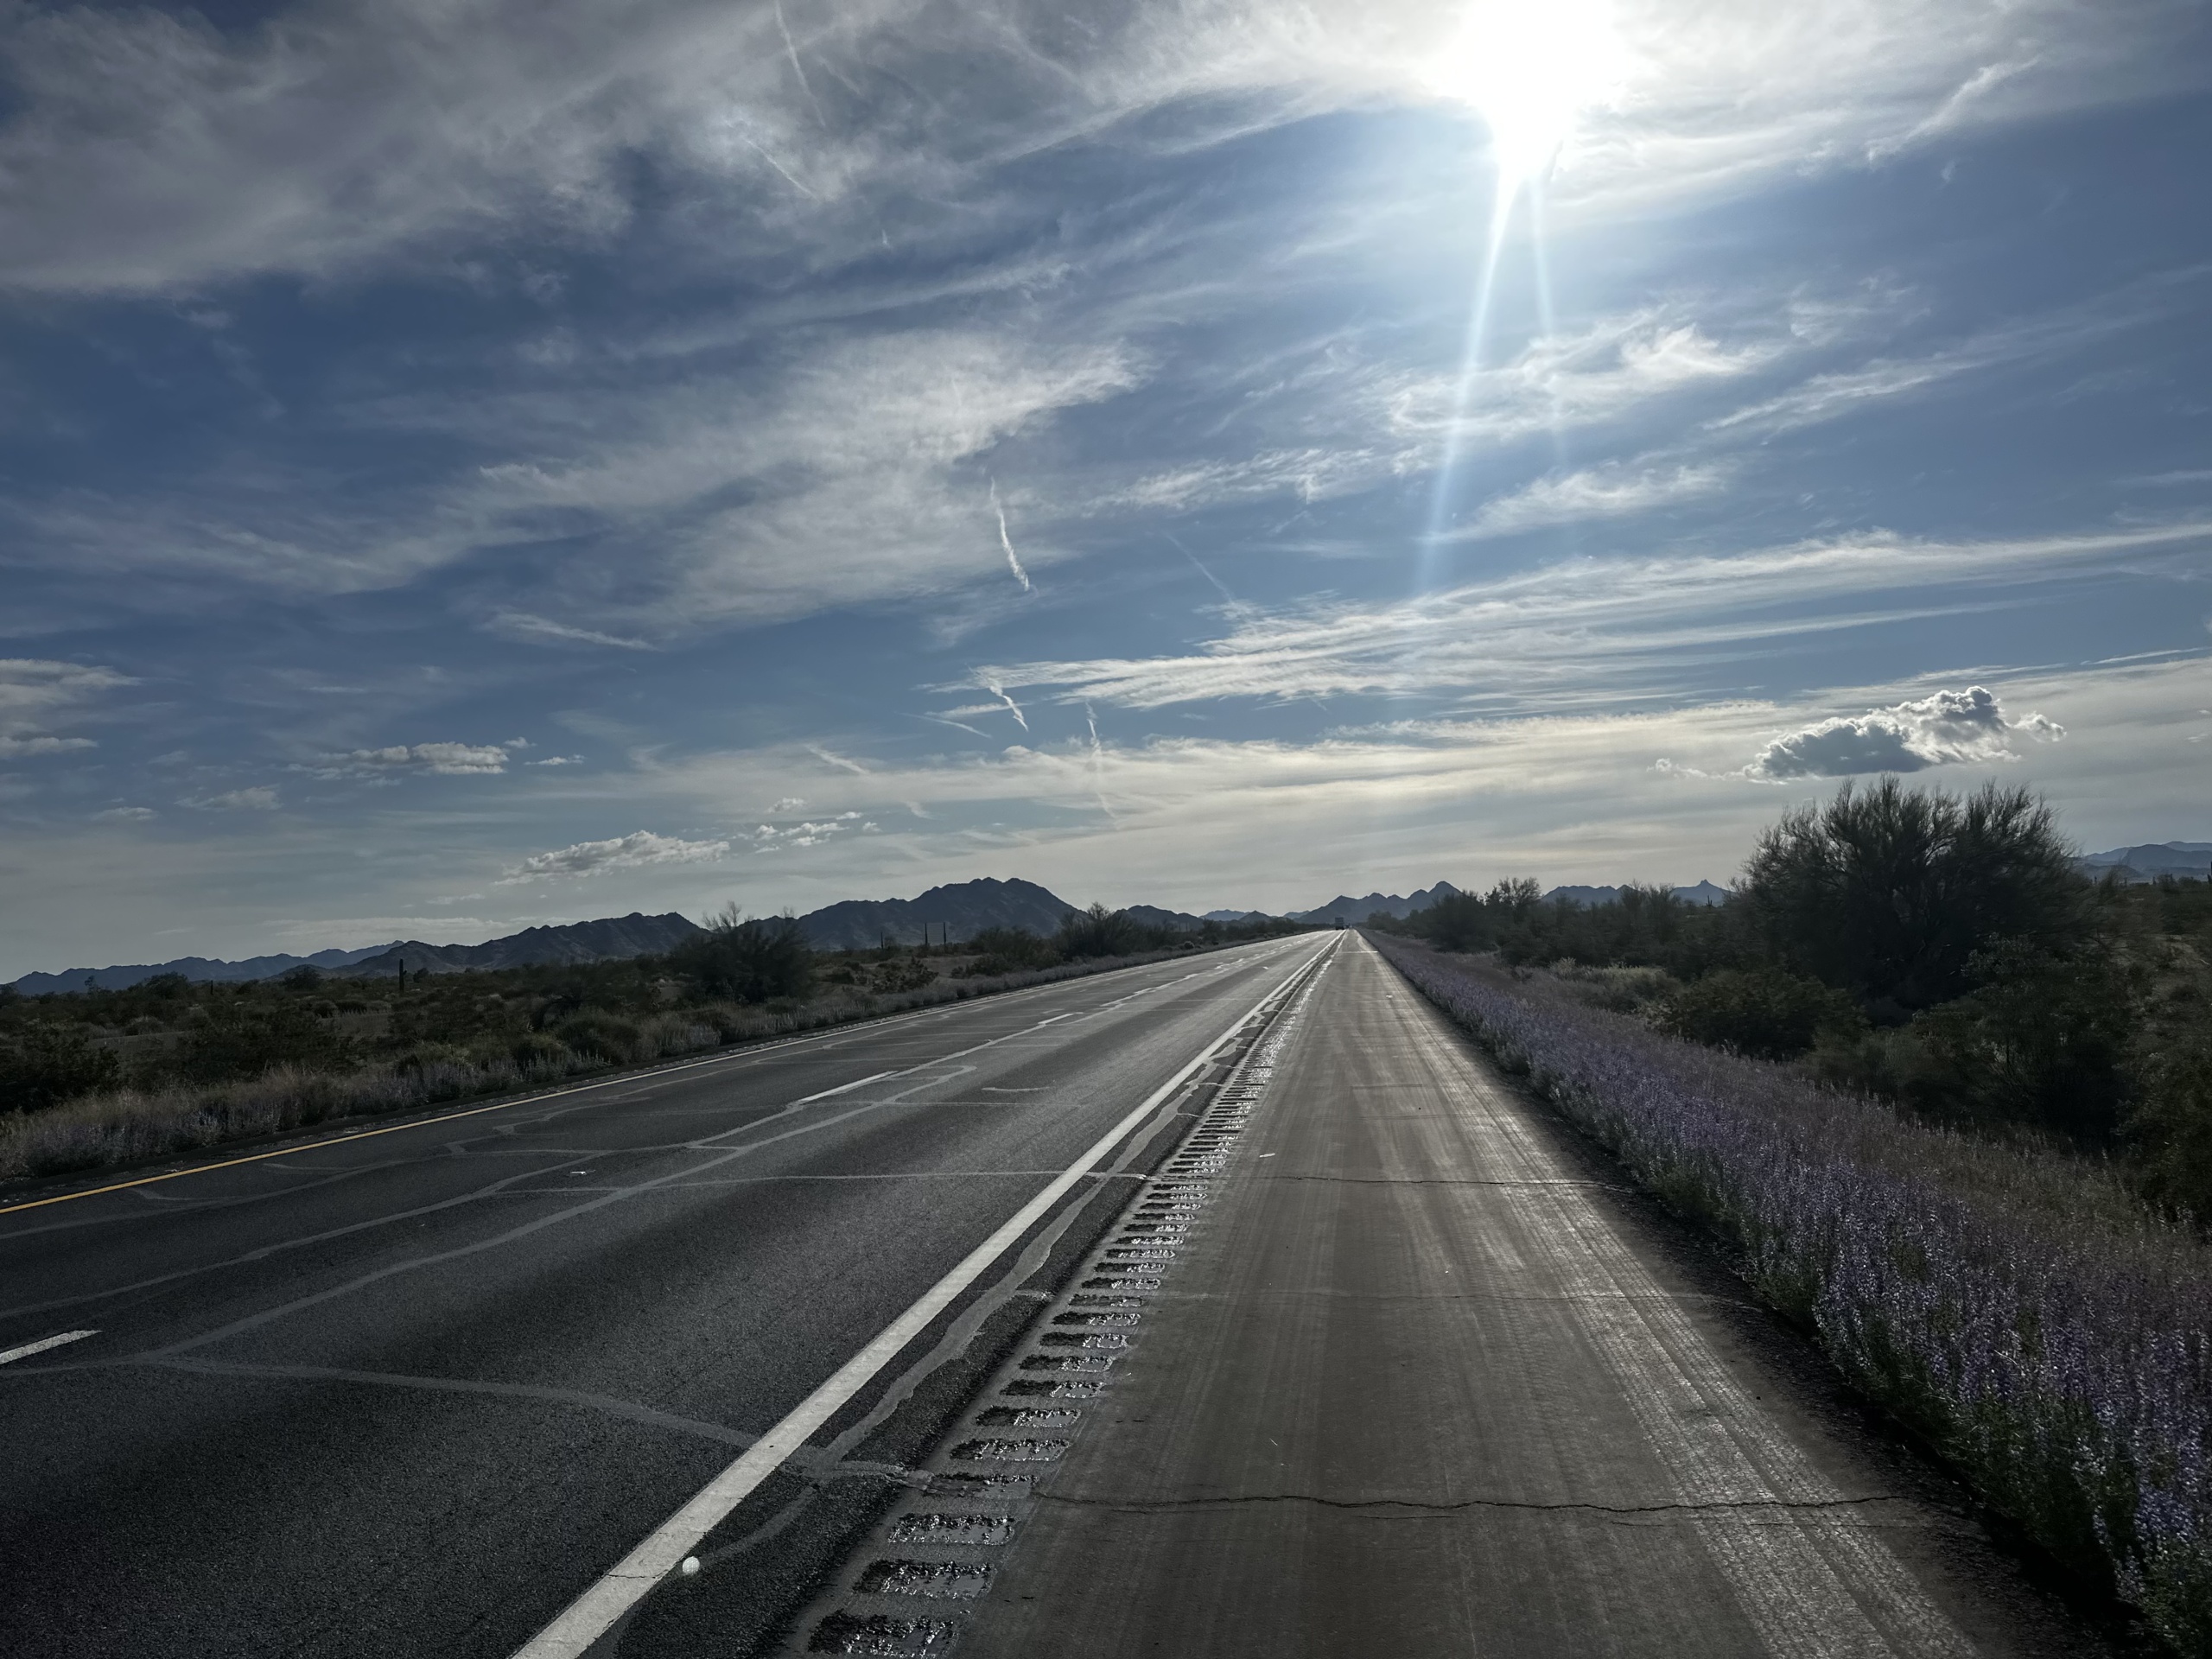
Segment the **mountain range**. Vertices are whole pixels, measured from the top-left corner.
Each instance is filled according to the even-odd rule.
[[[1543,895],[1547,900],[1573,902],[1587,907],[1618,903],[1622,889],[1617,887],[1566,886],[1554,888]],[[1672,888],[1673,896],[1688,904],[1709,906],[1726,902],[1730,891],[1703,879],[1694,886]]]
[[[2075,861],[2086,873],[2100,876],[2117,871],[2124,881],[2135,882],[2150,881],[2163,874],[2196,879],[2212,879],[2212,842],[2171,842],[2167,843],[2145,844],[2087,855]]]
[[[912,899],[849,900],[833,904],[798,918],[811,945],[819,950],[868,949],[887,943],[911,945],[940,938],[957,943],[990,927],[1020,928],[1042,936],[1057,931],[1062,918],[1077,908],[1041,887],[1026,880],[985,879],[932,887]]]
[[[539,965],[581,963],[664,953],[702,931],[697,925],[677,912],[651,917],[634,912],[628,916],[560,925],[543,925],[474,945],[452,944],[436,947],[419,941],[405,941],[360,959],[346,969],[351,976],[372,976],[429,970],[436,973]]]
[[[280,953],[232,961],[189,957],[153,964],[118,964],[99,969],[76,968],[60,973],[28,972],[12,982],[12,988],[27,995],[86,989],[89,980],[103,988],[122,989],[162,974],[177,973],[190,981],[230,982],[274,977],[302,964],[328,970],[344,969],[395,948],[396,944],[371,946],[352,950],[324,950],[305,957]]]
[[[1357,925],[1376,914],[1386,914],[1401,919],[1417,910],[1427,908],[1439,899],[1460,891],[1446,881],[1440,881],[1428,890],[1417,890],[1405,896],[1372,893],[1358,899],[1343,894],[1314,910],[1289,912],[1289,920],[1325,925],[1340,919],[1347,925]]]
[[[578,963],[665,952],[700,929],[676,912],[652,917],[634,912],[627,916],[534,928],[474,945],[433,945],[416,940],[299,955],[279,953],[233,961],[189,957],[165,962],[24,974],[11,987],[24,995],[130,987],[157,975],[174,972],[194,982],[238,982],[273,977],[301,966],[371,976],[426,969],[436,973],[554,963]],[[861,949],[940,940],[959,943],[989,927],[1007,927],[1050,935],[1076,907],[1044,887],[1023,880],[982,879],[932,887],[914,899],[836,902],[798,918],[810,944],[820,950]],[[2212,878],[2212,842],[2173,842],[2121,848],[2083,856],[2077,864],[2093,875],[2118,870],[2126,880],[2150,880],[2162,874]],[[1289,920],[1326,925],[1338,919],[1354,926],[1379,913],[1402,918],[1460,890],[1442,880],[1427,889],[1400,894],[1339,895],[1326,905],[1287,914]],[[1139,904],[1125,908],[1130,918],[1151,925],[1195,931],[1206,923],[1262,918],[1261,911],[1214,910],[1201,916]],[[1617,887],[1565,886],[1551,889],[1544,897],[1591,906],[1618,901]],[[1672,891],[1689,904],[1716,905],[1727,899],[1728,890],[1702,880]]]

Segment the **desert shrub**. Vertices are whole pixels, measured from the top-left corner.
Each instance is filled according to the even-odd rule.
[[[880,993],[898,993],[918,989],[935,982],[938,977],[936,970],[922,959],[909,957],[896,958],[877,964],[869,976],[869,988]]]
[[[642,1033],[638,1024],[601,1010],[586,1010],[564,1020],[552,1033],[558,1042],[577,1053],[605,1061],[626,1061],[639,1056]]]
[[[980,931],[966,944],[978,956],[968,972],[978,976],[996,976],[1049,966],[1059,958],[1052,943],[1020,928],[995,927]]]
[[[515,1037],[509,1045],[508,1056],[518,1071],[527,1073],[533,1071],[556,1072],[565,1070],[572,1056],[572,1051],[558,1038],[543,1032],[528,1032]]]
[[[2212,1223],[2212,1030],[2200,1028],[2166,1036],[2139,1058],[2136,1068],[2140,1090],[2126,1126],[2143,1187],[2154,1201],[2195,1217],[2201,1224]]]
[[[0,1111],[40,1112],[73,1098],[113,1086],[120,1076],[120,1063],[115,1053],[95,1045],[81,1027],[38,1021],[0,1038]]]
[[[189,1027],[171,1062],[177,1075],[190,1082],[213,1083],[257,1077],[274,1067],[285,1066],[327,1071],[348,1070],[354,1058],[352,1046],[334,1019],[320,1019],[308,1007],[287,1001],[262,1001],[233,995],[208,1003]]]
[[[1667,994],[1652,1009],[1651,1024],[1669,1034],[1763,1058],[1792,1058],[1810,1050],[1824,1027],[1853,1033],[1866,1023],[1852,999],[1811,978],[1774,969],[1718,971]]]
[[[1575,996],[1586,1004],[1618,1013],[1636,1013],[1681,989],[1679,982],[1663,969],[1652,967],[1586,967],[1570,958],[1562,958],[1552,967],[1554,975],[1573,986]]]
[[[760,1004],[776,998],[802,998],[812,989],[815,957],[795,918],[747,918],[731,906],[709,918],[705,930],[680,944],[667,958],[671,968],[690,979],[705,996]]]

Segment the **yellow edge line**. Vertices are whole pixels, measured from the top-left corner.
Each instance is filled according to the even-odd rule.
[[[581,1084],[572,1088],[447,1113],[408,1122],[323,1138],[217,1162],[1,1206],[0,1216],[229,1168],[322,1147],[334,1146],[553,1099],[616,1083],[639,1081],[835,1035],[868,1026],[938,1012],[944,1005],[932,1005],[802,1036],[741,1047],[734,1052]],[[1065,981],[1020,988],[1005,995],[1055,989]]]

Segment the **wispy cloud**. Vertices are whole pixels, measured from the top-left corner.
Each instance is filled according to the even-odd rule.
[[[442,775],[485,775],[503,773],[511,757],[508,746],[473,745],[452,741],[361,749],[329,755],[311,770],[321,777],[390,777],[411,772]]]
[[[1547,475],[1516,492],[1488,500],[1458,536],[1471,539],[1515,534],[1529,530],[1593,519],[1627,518],[1722,492],[1729,482],[1730,470],[1717,463],[1638,468],[1631,465],[1603,467]]]
[[[491,631],[529,642],[594,645],[632,651],[651,651],[657,649],[650,641],[569,625],[523,612],[503,610],[495,613],[486,625]]]
[[[95,747],[93,739],[54,734],[47,728],[77,711],[105,692],[137,683],[130,677],[107,667],[36,658],[0,658],[0,758],[18,758]]]
[[[732,844],[726,839],[690,840],[641,830],[620,837],[580,842],[528,857],[509,869],[501,879],[502,885],[545,879],[584,877],[647,866],[710,862],[727,855]]]
[[[1287,699],[1357,694],[1441,696],[1503,709],[1534,709],[1681,688],[1722,658],[1738,660],[1783,641],[1893,616],[1993,604],[2006,588],[2108,575],[2120,559],[2160,560],[2212,544],[2212,525],[2192,524],[2026,539],[1945,543],[1885,535],[1804,543],[1745,553],[1571,561],[1415,598],[1381,604],[1322,603],[1242,618],[1230,632],[1193,654],[995,665],[987,671],[1005,685],[1049,688],[1059,701],[1149,709],[1217,698]]]
[[[281,804],[278,790],[274,786],[258,785],[213,794],[183,798],[179,804],[203,810],[274,810]]]

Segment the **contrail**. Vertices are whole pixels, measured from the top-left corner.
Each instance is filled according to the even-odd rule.
[[[922,714],[918,715],[908,715],[910,718],[941,724],[970,733],[981,738],[988,739],[988,734],[981,729],[959,721],[939,715]]]
[[[999,699],[1013,715],[1026,734],[1029,731],[1024,712],[1005,690],[1001,683],[995,679],[986,678],[982,683],[984,688]]]
[[[1096,727],[1095,714],[1087,701],[1084,705],[1090,738],[1095,798],[1103,813],[1119,829],[1119,818],[1108,804],[1103,791],[1103,749]]]
[[[1225,601],[1232,607],[1239,605],[1233,594],[1173,532],[1162,531],[1166,538],[1181,551],[1203,577],[1218,591]]]
[[[1025,593],[1033,592],[1033,588],[1011,543],[1007,518],[993,479],[989,483],[989,499],[996,518],[1002,548],[1012,573]]]
[[[826,126],[827,123],[809,83],[785,18],[781,0],[776,0],[774,13],[794,73],[819,123]]]

